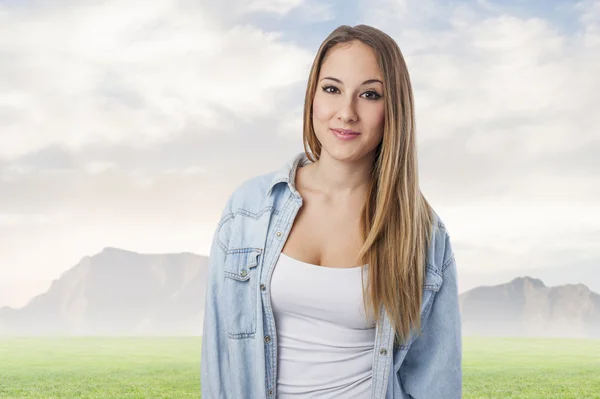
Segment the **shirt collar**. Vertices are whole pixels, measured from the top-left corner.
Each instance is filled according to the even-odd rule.
[[[279,183],[286,182],[294,195],[300,198],[300,195],[297,191],[295,185],[295,176],[298,167],[302,167],[308,164],[312,163],[304,151],[298,153],[292,158],[285,163],[282,167],[276,170],[268,187],[268,191],[266,192],[266,196],[269,196],[274,186]]]

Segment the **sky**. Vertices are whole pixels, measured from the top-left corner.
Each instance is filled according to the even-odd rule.
[[[144,253],[187,252],[208,255],[212,236],[226,199],[238,184],[256,175],[276,170],[302,149],[302,108],[309,69],[320,43],[338,25],[370,24],[395,38],[407,62],[415,95],[420,180],[423,193],[448,227],[461,276],[490,275],[500,271],[518,274],[524,268],[550,268],[600,264],[600,112],[600,1],[460,1],[400,0],[339,1],[284,0],[176,1],[0,1],[0,276],[0,305],[19,306],[85,257],[110,246]]]

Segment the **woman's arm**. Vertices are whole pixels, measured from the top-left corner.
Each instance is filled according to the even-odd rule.
[[[445,254],[442,267],[443,277],[443,282],[439,290],[436,294],[429,315],[425,321],[422,333],[410,346],[398,373],[403,389],[411,398],[418,399],[440,398],[449,399],[460,399],[462,395],[462,338],[461,319],[460,315],[456,264],[449,238],[446,234]]]
[[[214,233],[210,250],[208,275],[206,288],[201,357],[201,386],[202,398],[220,398],[224,394],[221,390],[227,370],[222,370],[223,357],[227,357],[227,344],[224,337],[223,314],[219,307],[219,295],[222,291],[223,281],[223,268],[226,252],[224,245],[219,239],[219,229],[231,212],[231,196],[223,211],[218,225]]]

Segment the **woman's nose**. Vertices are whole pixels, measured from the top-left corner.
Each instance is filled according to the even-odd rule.
[[[345,99],[338,113],[340,117],[345,123],[354,122],[358,119],[358,116],[355,108],[354,99]]]

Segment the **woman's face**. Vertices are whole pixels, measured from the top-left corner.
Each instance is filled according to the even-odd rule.
[[[330,49],[321,67],[312,108],[313,114],[312,120],[316,135],[322,146],[322,150],[335,159],[348,161],[360,159],[373,152],[381,141],[383,136],[384,118],[383,78],[373,49],[360,41],[339,44]],[[355,135],[341,136],[334,129],[347,129],[359,133]]]

